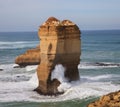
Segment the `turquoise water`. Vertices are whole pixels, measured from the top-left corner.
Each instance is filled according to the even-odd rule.
[[[5,103],[1,103],[0,107],[85,107],[91,102],[97,99],[98,98],[93,98],[92,100],[90,99],[77,100],[73,100],[62,102],[49,102],[43,103],[29,102],[14,102],[10,103],[12,102]]]
[[[106,94],[110,92],[115,91],[120,89],[120,30],[109,30],[105,31],[82,31],[81,39],[82,41],[82,47],[81,64],[78,66],[80,74],[80,81],[68,83],[71,87],[67,88],[64,94],[59,96],[53,97],[55,96],[49,97],[51,96],[42,96],[38,94],[33,91],[32,90],[37,87],[37,81],[36,74],[35,74],[37,66],[28,66],[24,68],[12,68],[15,66],[14,63],[15,57],[23,53],[28,49],[36,47],[39,43],[39,38],[38,40],[37,32],[4,32],[0,33],[0,69],[3,69],[3,71],[0,71],[0,107],[68,107],[86,107],[87,104],[102,95]]]

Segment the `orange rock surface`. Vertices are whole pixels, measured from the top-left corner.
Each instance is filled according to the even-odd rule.
[[[60,83],[57,80],[51,81],[50,77],[51,75],[51,73],[54,68],[56,64],[62,64],[66,69],[65,75],[69,80],[70,81],[77,80],[79,79],[78,64],[80,63],[81,45],[80,35],[81,33],[77,25],[72,22],[68,20],[65,20],[61,21],[53,17],[49,17],[47,21],[40,26],[38,33],[40,40],[40,50],[41,48],[40,54],[40,58],[41,60],[37,70],[37,73],[39,81],[39,85],[36,90],[38,92],[42,94],[55,94],[59,93],[57,89]]]
[[[15,63],[21,66],[34,65],[41,63],[40,62],[40,48],[38,45],[36,48],[27,50],[25,53],[17,57],[16,56]]]
[[[116,91],[118,92],[113,92],[103,96],[98,100],[89,104],[88,107],[120,107],[120,91]]]

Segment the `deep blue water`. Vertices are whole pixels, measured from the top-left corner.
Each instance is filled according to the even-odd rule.
[[[81,60],[83,61],[100,62],[98,61],[113,62],[119,62],[120,60],[120,56],[119,58],[120,52],[120,30],[106,30],[102,31],[82,31],[81,37],[82,43],[82,53]],[[23,53],[24,52],[28,49],[36,47],[39,43],[39,40],[37,32],[0,32],[0,56],[2,57],[0,63],[12,63],[15,56],[16,57],[18,55]],[[6,59],[10,61],[6,62],[5,61],[7,60]],[[9,53],[9,57],[8,55]]]
[[[11,42],[24,41],[35,41],[39,40],[37,33],[38,32],[0,32],[0,41],[7,42]]]
[[[38,32],[0,32],[0,55],[1,59],[0,64],[10,63],[14,63],[14,61],[15,57],[25,52],[27,49],[34,48],[39,44],[39,39],[37,33]]]
[[[104,31],[83,31],[82,34],[82,58],[81,56],[82,61],[99,62],[118,62],[119,64],[120,60],[120,30],[106,30]]]

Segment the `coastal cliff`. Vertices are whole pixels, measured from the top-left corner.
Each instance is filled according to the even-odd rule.
[[[65,77],[70,81],[79,80],[78,64],[80,63],[81,45],[80,35],[81,33],[77,25],[72,22],[68,20],[65,20],[61,21],[53,17],[49,17],[47,21],[40,26],[38,33],[40,40],[40,58],[41,60],[39,65],[37,69],[37,73],[39,82],[39,86],[35,89],[38,93],[46,95],[57,94],[59,94],[57,87],[60,85],[60,81],[56,78],[52,80],[51,79],[51,74],[57,64],[61,64],[65,69]]]
[[[38,65],[40,62],[40,48],[38,45],[36,48],[27,50],[25,53],[17,57],[16,56],[15,63],[22,67],[29,65]]]
[[[100,99],[96,101],[89,104],[88,107],[120,107],[120,89],[119,91],[110,93],[101,97]]]

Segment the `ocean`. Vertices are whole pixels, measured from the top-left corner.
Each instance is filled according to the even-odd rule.
[[[82,43],[81,48],[82,52],[81,57],[81,61],[78,67],[80,75],[80,81],[74,81],[70,83],[70,87],[68,87],[63,95],[55,96],[46,96],[40,95],[33,91],[37,86],[38,81],[37,80],[36,71],[37,65],[32,66],[28,66],[24,68],[15,68],[13,67],[17,65],[14,63],[16,56],[17,56],[23,53],[28,49],[30,49],[36,47],[39,43],[39,39],[37,33],[38,32],[0,32],[0,87],[0,107],[79,107],[86,107],[89,102],[93,101],[103,95],[114,91],[120,90],[120,30],[98,30],[93,31],[82,31],[81,38]]]

